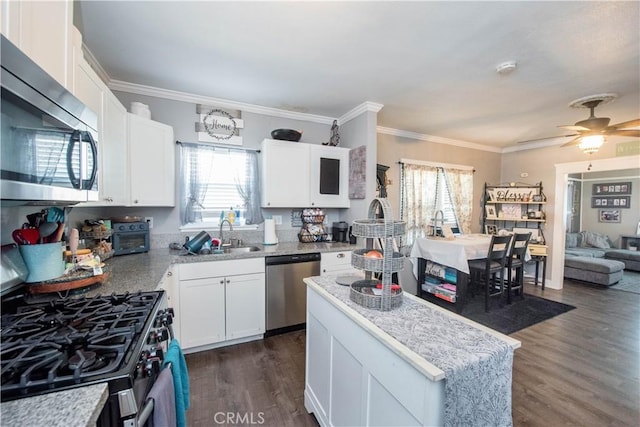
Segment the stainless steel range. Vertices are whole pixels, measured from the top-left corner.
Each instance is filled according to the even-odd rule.
[[[136,418],[155,379],[161,368],[166,342],[169,338],[172,320],[172,309],[163,309],[165,298],[163,290],[119,295],[55,299],[31,303],[21,298],[3,304],[0,335],[1,399],[5,401],[99,383],[109,383],[109,398],[97,424],[103,426],[137,426]]]

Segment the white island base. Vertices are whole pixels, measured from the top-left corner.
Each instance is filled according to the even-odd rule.
[[[413,306],[404,311],[379,312],[362,308],[348,299],[348,288],[337,285],[331,276],[305,278],[307,285],[307,320],[305,406],[308,412],[313,413],[321,426],[420,426],[443,426],[448,418],[445,409],[447,392],[445,372],[422,356],[433,349],[410,348],[423,341],[420,337],[422,326],[416,327],[415,309],[437,310],[437,316],[452,316],[471,330],[497,338],[503,348],[497,351],[510,355],[507,377],[496,392],[507,394],[508,415],[499,422],[511,423],[511,368],[513,349],[519,347],[519,342],[440,308],[436,307],[410,295],[405,295],[405,306],[410,300]],[[409,345],[402,344],[394,335],[418,337],[418,339],[401,339]],[[486,419],[486,414],[480,414],[480,419]]]

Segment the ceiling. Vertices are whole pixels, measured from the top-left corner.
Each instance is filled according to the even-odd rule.
[[[605,92],[616,92],[620,97],[596,109],[596,115],[610,117],[612,124],[640,118],[640,1],[429,2],[294,2],[76,1],[74,22],[83,34],[83,41],[110,79],[262,106],[338,118],[366,101],[385,105],[378,115],[378,126],[500,148],[518,145],[518,141],[569,134],[556,126],[571,124],[588,117],[589,110],[568,107],[573,99]],[[517,61],[517,68],[507,75],[498,74],[495,67],[506,61]]]

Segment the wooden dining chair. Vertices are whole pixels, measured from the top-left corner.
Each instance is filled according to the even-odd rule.
[[[510,248],[511,235],[502,236],[496,235],[492,235],[487,257],[483,259],[472,260],[468,261],[470,272],[471,287],[475,289],[479,287],[484,287],[485,303],[485,311],[489,312],[489,306],[490,298],[498,296],[502,296],[505,288],[504,273],[506,266],[507,258]]]
[[[507,269],[508,273],[507,284],[507,304],[511,303],[512,296],[516,291],[521,298],[524,298],[524,272],[525,258],[529,241],[531,236],[531,232],[527,233],[516,233],[513,235],[510,249],[507,259]],[[515,277],[512,281],[512,275],[515,269]]]

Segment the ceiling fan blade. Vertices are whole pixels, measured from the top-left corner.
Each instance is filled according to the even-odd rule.
[[[610,127],[618,129],[631,129],[640,127],[640,119],[634,119],[636,120],[632,120],[625,122],[618,123],[610,126]]]
[[[632,137],[640,137],[640,130],[614,130],[607,133],[609,135],[625,136]]]
[[[583,126],[571,125],[562,125],[557,127],[561,128],[574,131],[590,131],[590,129]]]
[[[579,144],[581,140],[581,136],[577,136],[577,137],[566,143],[560,146],[562,147],[578,145]]]
[[[547,137],[535,139],[520,141],[518,141],[519,144],[524,143],[529,143],[543,141],[550,141],[563,138],[579,136],[579,134],[572,134],[570,135],[563,135],[551,137]]]

